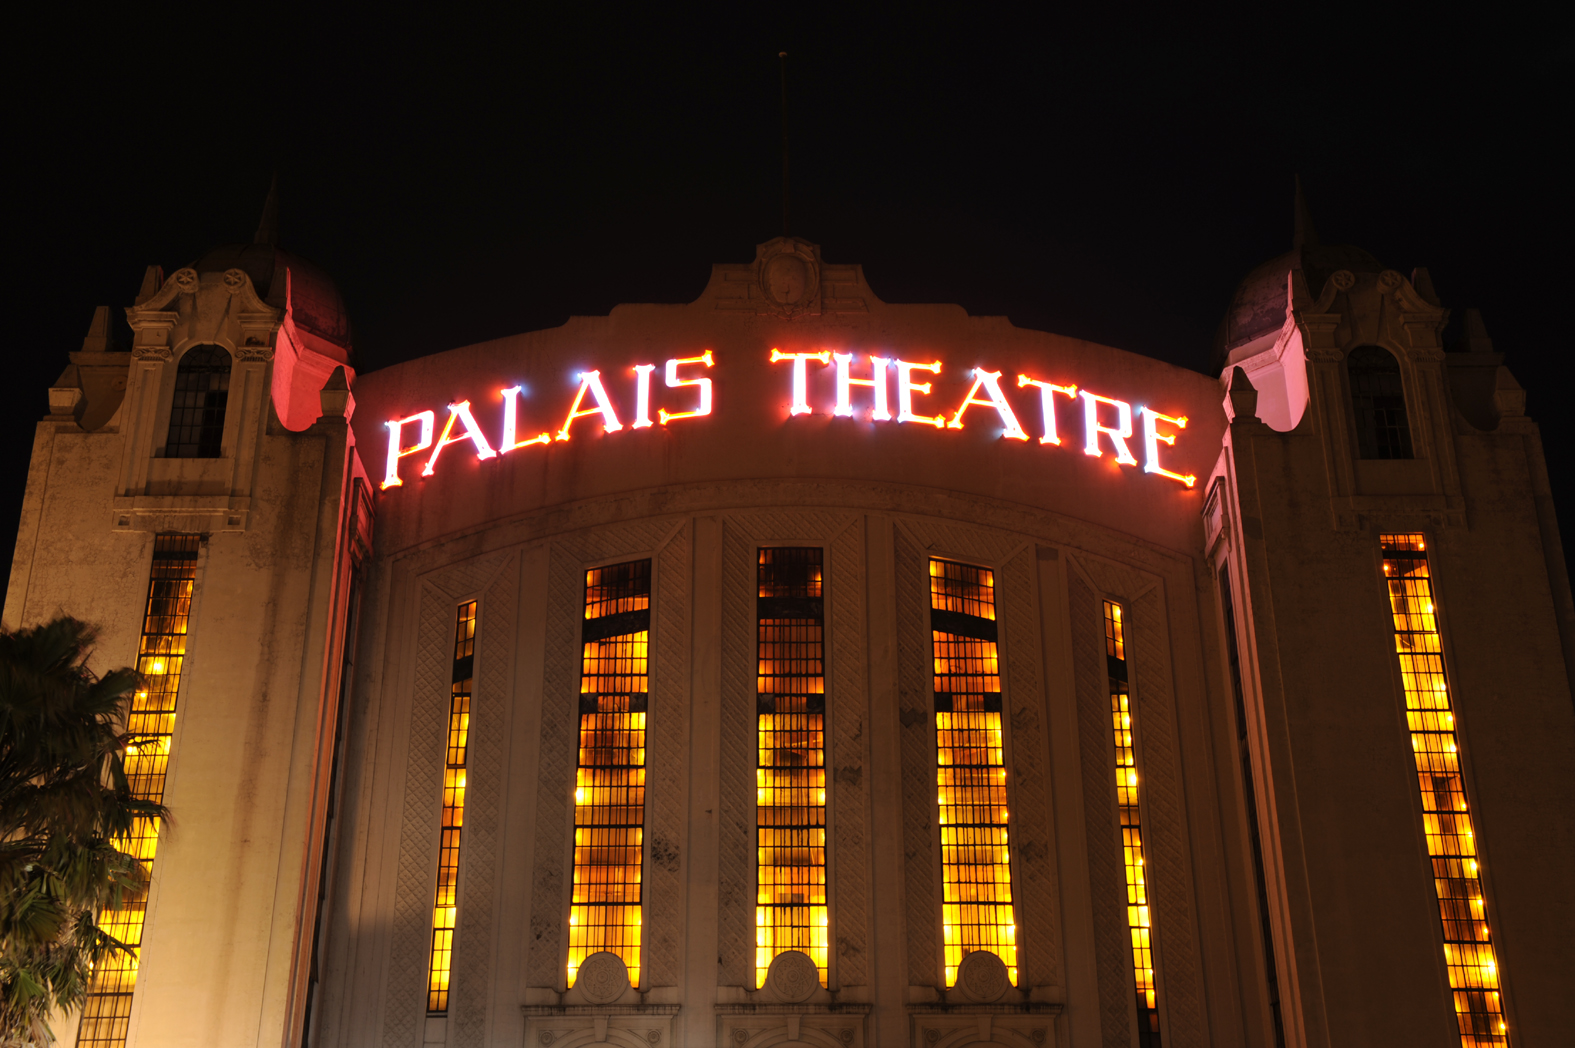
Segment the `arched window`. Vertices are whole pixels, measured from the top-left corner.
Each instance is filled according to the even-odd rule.
[[[231,368],[231,356],[225,349],[216,345],[200,345],[187,349],[178,366],[165,457],[220,457]]]
[[[1358,439],[1359,457],[1363,459],[1411,459],[1413,454],[1404,392],[1398,360],[1382,347],[1368,345],[1356,348],[1347,355],[1347,366]]]

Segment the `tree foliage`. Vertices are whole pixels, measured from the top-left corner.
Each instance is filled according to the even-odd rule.
[[[98,915],[138,896],[145,888],[145,872],[135,858],[119,849],[137,819],[163,819],[163,807],[134,797],[124,767],[127,713],[141,677],[129,667],[98,676],[85,666],[97,635],[95,627],[63,616],[43,625],[0,633],[0,1046],[50,1045],[54,1040],[47,1024],[48,1015],[82,1006],[95,964],[129,948],[99,927]]]

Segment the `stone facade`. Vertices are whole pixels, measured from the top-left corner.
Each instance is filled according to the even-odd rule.
[[[1229,319],[1217,378],[943,305],[883,304],[857,266],[824,264],[818,246],[781,237],[745,265],[721,265],[693,304],[639,305],[357,376],[326,278],[280,252],[225,248],[167,278],[152,270],[130,315],[136,344],[116,352],[103,315],[50,396],[37,439],[5,615],[8,628],[67,612],[103,624],[103,665],[135,657],[155,534],[204,536],[165,800],[177,818],[156,863],[128,1045],[385,1046],[1076,1046],[1140,1044],[1115,775],[1103,601],[1124,608],[1163,1044],[1328,1046],[1458,1043],[1378,535],[1426,535],[1510,1038],[1519,1047],[1567,1037],[1561,958],[1575,931],[1575,829],[1560,792],[1575,774],[1575,617],[1536,432],[1519,389],[1474,320],[1464,349],[1443,349],[1444,310],[1426,280],[1311,244],[1253,273]],[[756,550],[811,545],[824,551],[829,956],[824,987],[802,953],[778,956],[762,986],[755,979]],[[646,557],[652,564],[642,967],[636,985],[617,956],[598,953],[566,979],[585,570]],[[945,976],[928,572],[932,556],[994,572],[1017,947],[1015,983],[993,953],[969,953],[953,986]],[[465,817],[448,1007],[425,1007],[457,605],[477,603]],[[178,362],[196,345],[221,346],[233,360],[218,456],[166,457]],[[1346,354],[1379,345],[1398,361],[1413,457],[1361,458]],[[1130,465],[1087,422],[1117,426],[1116,401],[1133,408]],[[852,353],[851,416],[839,415],[835,354]],[[937,416],[942,425],[880,420],[880,405]],[[1150,407],[1170,418],[1158,443],[1142,435]],[[1016,375],[1083,390],[1042,391]]]

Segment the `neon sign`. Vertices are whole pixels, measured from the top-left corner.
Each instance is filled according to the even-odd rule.
[[[994,413],[1004,439],[1031,440],[1001,385],[1002,373],[977,366],[970,370],[971,384],[951,416],[917,414],[914,398],[932,396],[933,382],[914,381],[914,372],[943,373],[942,361],[916,362],[868,354],[868,377],[855,377],[856,355],[850,352],[784,352],[773,347],[767,363],[789,362],[789,418],[816,412],[810,401],[810,362],[834,369],[835,398],[828,411],[835,417],[855,417],[854,386],[870,389],[869,419],[874,422],[918,423],[946,430],[963,430],[969,409]],[[450,403],[441,435],[436,435],[436,412],[430,409],[387,421],[388,447],[382,490],[404,485],[398,470],[402,459],[431,449],[420,475],[432,476],[445,447],[469,441],[479,461],[493,459],[524,448],[570,440],[575,421],[599,416],[605,435],[626,429],[598,369],[577,373],[578,387],[560,430],[521,438],[519,402],[525,391],[519,384],[499,391],[503,403],[502,432],[495,448],[477,423],[469,399]],[[1081,405],[1085,455],[1101,459],[1110,450],[1120,466],[1139,466],[1129,441],[1140,438],[1144,470],[1193,487],[1197,476],[1170,471],[1160,463],[1160,444],[1173,448],[1189,420],[1066,384],[1018,374],[1016,388],[1037,388],[1041,425],[1040,445],[1062,446],[1056,397],[1063,397],[1067,407]],[[712,415],[716,391],[707,371],[715,366],[714,354],[708,349],[697,356],[666,359],[662,372],[666,389],[685,391],[687,411],[657,407],[655,424],[662,425]],[[652,378],[656,364],[633,365],[635,404],[629,429],[652,428]],[[897,413],[893,419],[889,394],[894,384]],[[414,441],[404,444],[414,426]],[[1134,430],[1140,419],[1141,437]]]

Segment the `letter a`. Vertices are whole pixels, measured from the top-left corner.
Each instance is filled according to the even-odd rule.
[[[604,431],[609,433],[618,431],[623,428],[607,395],[600,379],[598,370],[580,373],[581,384],[562,428],[556,435],[556,439],[561,441],[570,439],[570,427],[573,421],[580,417],[601,413],[604,423]],[[589,390],[597,406],[581,410],[581,405],[585,396]]]

